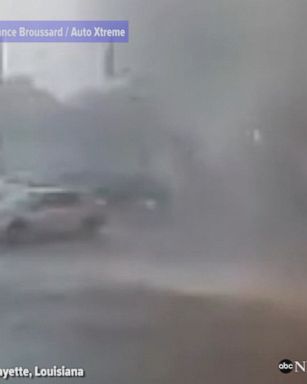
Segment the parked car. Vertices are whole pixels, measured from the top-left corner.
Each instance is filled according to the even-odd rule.
[[[88,233],[92,233],[96,231],[105,224],[105,214],[103,211],[103,206],[96,201],[94,197],[86,193],[55,187],[36,187],[34,188],[25,188],[24,190],[11,194],[0,202],[0,229],[1,237],[10,242],[18,242],[40,237],[51,235],[62,235],[79,231],[84,231]]]

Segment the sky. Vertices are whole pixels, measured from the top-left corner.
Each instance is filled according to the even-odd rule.
[[[204,0],[179,1],[171,0],[114,0],[110,1],[92,0],[30,0],[26,2],[19,0],[1,0],[0,11],[2,19],[128,19],[130,23],[131,37],[129,44],[117,44],[116,49],[118,70],[129,67],[137,76],[159,77],[161,88],[167,80],[167,88],[175,87],[178,95],[188,88],[194,92],[195,99],[206,98],[209,92],[216,98],[236,84],[237,92],[242,93],[240,81],[243,78],[243,87],[252,87],[262,81],[266,82],[269,77],[273,79],[292,64],[293,50],[296,46],[298,15],[304,14],[301,0],[288,1],[284,0]],[[28,73],[33,75],[40,86],[46,87],[61,97],[72,93],[87,86],[103,87],[103,80],[101,76],[101,63],[105,46],[86,44],[79,45],[69,44],[47,44],[17,45],[8,46],[8,73]],[[167,93],[166,87],[162,90]]]
[[[76,19],[87,20],[97,19],[104,20],[122,20],[126,19],[130,21],[131,35],[131,40],[129,44],[120,44],[116,45],[117,70],[131,69],[140,76],[147,75],[152,69],[152,59],[149,54],[147,37],[150,33],[152,22],[161,10],[162,2],[157,2],[154,6],[148,1],[144,3],[134,0],[128,2],[120,0],[110,1],[96,1],[68,0],[64,2],[60,0],[49,1],[43,0],[30,0],[26,2],[19,0],[3,0],[0,4],[0,10],[1,18],[5,20],[31,19],[44,20],[72,20]],[[105,84],[102,74],[102,65],[106,44],[64,44],[12,44],[7,46],[7,71],[9,75],[22,74],[28,74],[34,77],[38,86],[48,89],[61,98],[68,97],[85,88],[90,87],[103,88]],[[144,16],[140,16],[140,9],[145,5]]]
[[[7,66],[8,74],[28,74],[34,77],[38,86],[48,89],[58,96],[63,97],[71,94],[87,86],[97,85],[100,80],[99,68],[97,62],[103,54],[104,47],[93,46],[89,45],[51,44],[12,44],[6,47],[7,53]],[[18,0],[3,0],[0,5],[1,18],[9,20],[20,20],[24,19],[29,20],[65,20],[84,19],[86,18],[81,9],[79,0],[68,0],[64,2],[59,0],[50,1],[32,0],[25,2]],[[104,15],[103,9],[105,8],[108,14],[107,7],[102,7],[103,3],[101,1],[101,11]]]
[[[162,111],[164,106],[173,124],[188,126],[192,129],[203,132],[203,136],[210,136],[210,142],[214,142],[208,150],[219,154],[229,143],[230,136],[236,136],[236,127],[248,121],[255,122],[268,103],[281,97],[285,98],[299,92],[307,68],[304,44],[306,6],[302,0],[192,0],[188,2],[183,0],[102,0],[27,0],[1,0],[0,11],[2,19],[128,19],[130,24],[130,43],[116,45],[116,62],[117,72],[128,67],[135,78],[146,79],[149,90],[156,93]],[[33,76],[38,86],[47,89],[60,98],[67,98],[89,87],[104,90],[105,84],[102,75],[102,63],[106,46],[93,44],[39,44],[25,45],[15,44],[8,47],[8,74],[29,74]]]

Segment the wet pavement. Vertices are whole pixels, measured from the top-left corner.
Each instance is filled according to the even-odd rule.
[[[35,378],[35,382],[71,382],[131,384],[236,383],[304,383],[304,374],[281,375],[276,364],[284,358],[305,360],[307,351],[305,310],[301,303],[291,301],[291,295],[284,299],[275,295],[281,287],[272,281],[279,276],[263,259],[262,268],[253,261],[234,257],[229,260],[222,257],[215,259],[201,257],[201,247],[190,248],[184,245],[178,246],[180,235],[170,230],[114,227],[107,229],[105,233],[92,239],[79,239],[1,248],[0,267],[0,368],[19,366],[30,368],[60,366],[85,368],[86,378]],[[14,382],[29,382],[26,378],[10,379]],[[293,298],[297,291],[293,286]]]

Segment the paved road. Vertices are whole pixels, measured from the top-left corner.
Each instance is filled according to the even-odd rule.
[[[241,258],[207,258],[205,262],[200,246],[192,247],[180,241],[180,233],[167,229],[152,229],[114,227],[108,229],[107,233],[94,239],[73,240],[29,245],[17,248],[1,248],[0,267],[0,367],[22,366],[26,367],[62,365],[85,368],[87,376],[80,381],[92,384],[169,384],[228,383],[304,383],[304,377],[300,375],[284,378],[277,370],[277,362],[285,357],[305,359],[307,350],[305,313],[301,306],[291,301],[291,295],[284,300],[275,300],[280,286],[274,283],[274,275],[280,281],[280,275],[263,260],[261,269],[252,259],[245,261]],[[75,383],[76,379],[53,378],[46,381],[52,383],[69,381]],[[14,379],[13,382],[27,382],[26,379]],[[35,382],[47,382],[37,378]]]

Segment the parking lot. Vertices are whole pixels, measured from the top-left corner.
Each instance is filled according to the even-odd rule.
[[[230,383],[262,383],[282,382],[277,367],[278,360],[293,356],[303,359],[306,348],[304,336],[306,330],[304,309],[290,300],[291,292],[285,300],[275,300],[274,295],[282,288],[273,282],[281,277],[263,261],[263,267],[234,257],[228,261],[224,258],[216,259],[200,257],[201,246],[192,248],[186,244],[179,247],[179,233],[170,228],[144,228],[119,225],[115,222],[96,238],[63,240],[1,248],[0,269],[0,313],[1,367],[22,366],[31,368],[35,366],[46,367],[58,366],[81,367],[87,371],[84,382],[93,383],[220,383],[226,380]],[[74,379],[50,378],[48,382],[55,383]],[[292,382],[302,382],[302,376],[292,376]],[[47,380],[37,378],[36,382]]]

